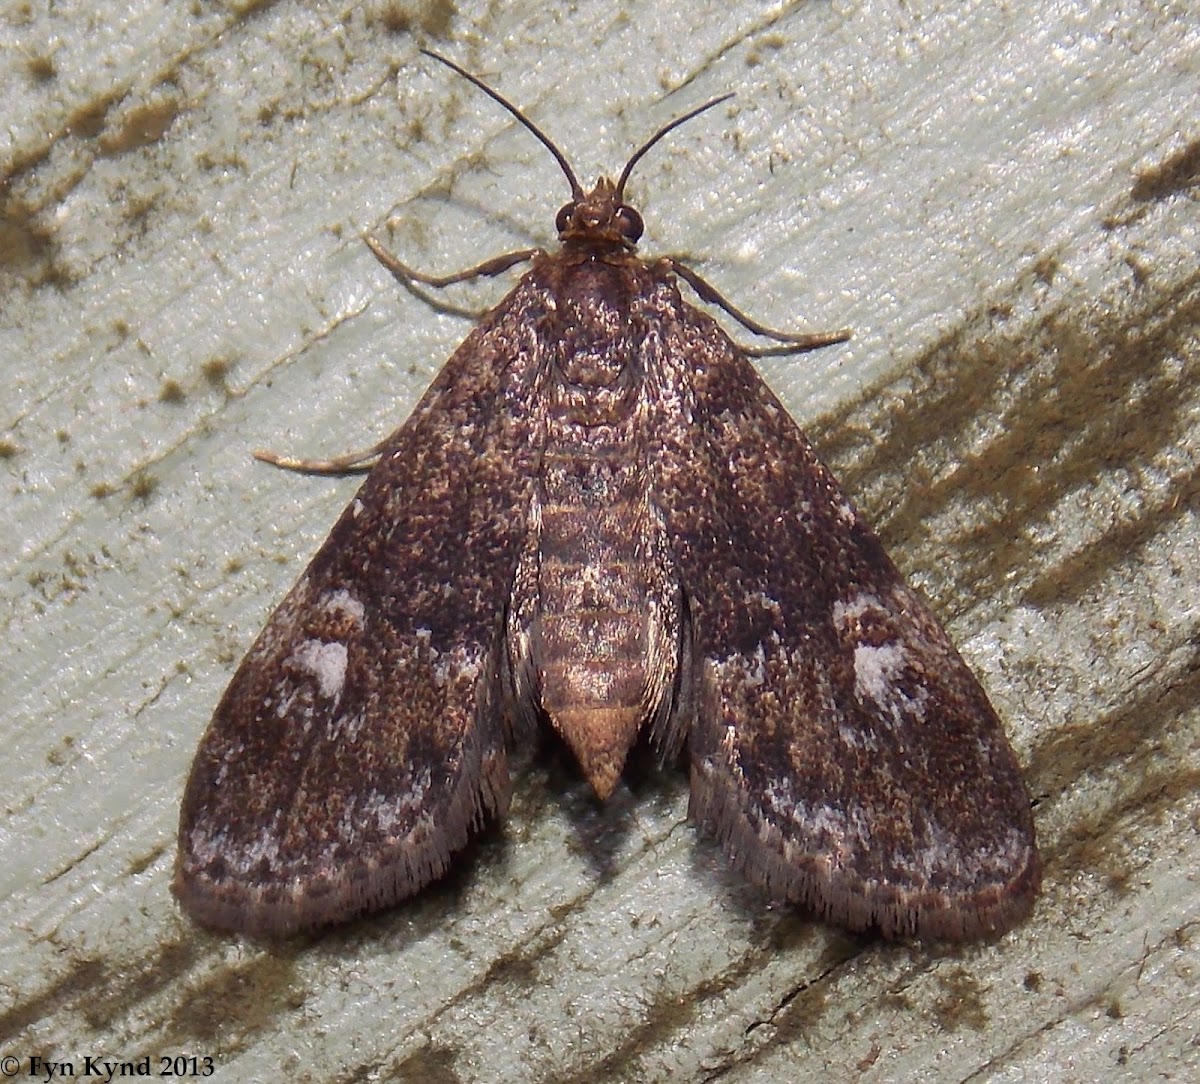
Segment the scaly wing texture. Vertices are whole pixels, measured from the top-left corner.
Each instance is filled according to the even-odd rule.
[[[982,689],[924,602],[906,585],[869,527],[746,357],[709,318],[683,303],[667,283],[654,302],[661,332],[647,338],[645,366],[661,390],[660,426],[663,449],[656,500],[666,516],[693,622],[695,670],[690,748],[693,819],[716,836],[747,877],[777,897],[800,902],[831,922],[894,936],[972,938],[1002,932],[1028,913],[1040,877],[1029,798],[1002,726]]]
[[[507,705],[499,672],[503,622],[537,468],[533,385],[543,357],[536,330],[544,313],[526,278],[451,357],[406,424],[390,437],[382,456],[308,568],[272,617],[235,675],[196,754],[182,807],[175,891],[189,914],[206,925],[276,935],[348,918],[402,899],[441,874],[481,818],[506,810],[510,789],[503,742]]]

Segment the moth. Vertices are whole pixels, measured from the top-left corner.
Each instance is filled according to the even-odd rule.
[[[680,279],[747,328],[782,344],[756,353],[806,351],[845,340],[849,332],[790,336],[756,324],[675,258],[640,259],[641,217],[624,199],[632,167],[663,136],[722,97],[668,124],[632,156],[615,183],[603,176],[586,192],[560,150],[507,99],[453,62],[437,57],[505,108],[555,155],[572,193],[556,217],[557,251],[522,250],[442,278],[415,272],[369,241],[397,279],[439,287],[529,262],[525,275],[454,352],[405,424],[383,442],[363,486],[241,663],[197,751],[183,799],[174,890],[186,911],[205,926],[279,936],[387,907],[439,877],[482,822],[503,817],[512,793],[507,752],[548,724],[570,750],[598,798],[609,797],[640,734],[670,763],[687,751],[691,816],[753,884],[832,923],[889,937],[976,938],[1004,932],[1028,913],[1041,876],[1029,797],[997,713],[929,608],[903,580],[874,533],[749,360],[714,320],[681,297]]]

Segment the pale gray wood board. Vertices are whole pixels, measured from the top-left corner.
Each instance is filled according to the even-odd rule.
[[[193,4],[101,1],[3,7],[0,358],[3,376],[3,826],[0,1057],[211,1056],[218,1080],[1184,1080],[1200,1074],[1197,1021],[1200,543],[1197,533],[1200,23],[1182,2],[1108,8],[1079,2],[792,4]],[[360,243],[370,229],[419,267],[453,270],[513,246],[549,242],[564,186],[550,158],[491,103],[415,50],[431,43],[489,78],[557,138],[589,182],[669,117],[730,88],[738,98],[676,134],[640,166],[632,190],[648,221],[644,251],[685,253],[733,299],[776,326],[856,328],[850,345],[761,367],[940,612],[1005,718],[1035,794],[1047,881],[1033,919],[996,943],[953,951],[856,939],[761,903],[686,826],[683,775],[645,782],[597,808],[581,785],[536,767],[520,784],[507,828],[467,854],[450,882],[389,913],[308,942],[273,948],[197,931],[168,894],[179,795],[193,749],[236,662],[359,483],[290,477],[249,459],[259,445],[314,456],[366,446],[400,423],[467,327],[399,290]],[[493,304],[504,283],[458,296]]]

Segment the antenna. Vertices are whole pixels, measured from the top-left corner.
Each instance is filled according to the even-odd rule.
[[[562,169],[570,185],[573,199],[580,200],[585,194],[565,156],[549,138],[511,102],[480,79],[454,62],[439,54],[422,48],[420,52],[438,61],[456,72],[490,97],[511,114],[549,150]]]
[[[710,100],[673,120],[661,128],[633,153],[622,171],[616,186],[616,200],[622,202],[625,185],[636,163],[660,140],[669,133],[694,117],[734,97],[734,93],[730,92]]]

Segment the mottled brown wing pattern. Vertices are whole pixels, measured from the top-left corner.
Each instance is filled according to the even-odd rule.
[[[535,330],[543,315],[541,296],[525,279],[451,357],[407,423],[390,438],[380,460],[300,580],[270,619],[228,688],[197,753],[183,800],[175,891],[189,914],[206,925],[281,935],[386,906],[439,876],[481,818],[505,811],[510,791],[503,732],[508,711],[499,674],[505,611],[537,469],[533,386],[542,359]]]
[[[708,317],[680,301],[673,286],[664,283],[657,292],[644,367],[664,396],[660,420],[662,455],[655,498],[666,516],[693,624],[696,682],[690,740],[693,820],[716,836],[747,877],[779,898],[801,902],[831,922],[890,936],[981,937],[1006,929],[1028,913],[1040,872],[1029,799],[1002,726],[982,689],[924,602],[906,585],[870,528],[745,356]]]

